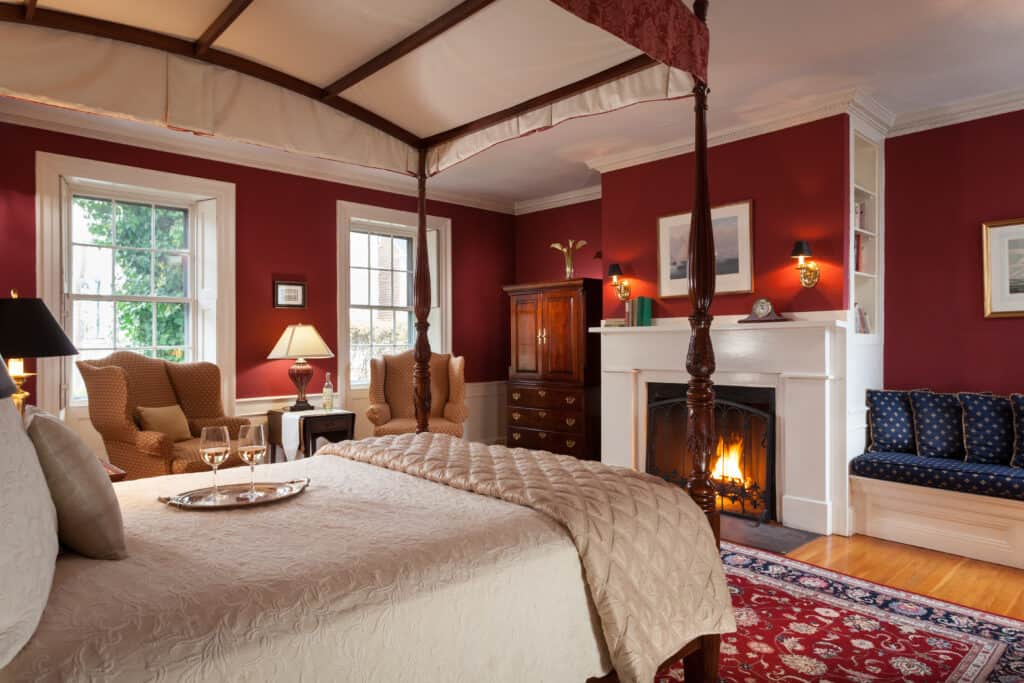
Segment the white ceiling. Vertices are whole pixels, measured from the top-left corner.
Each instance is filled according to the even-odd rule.
[[[898,116],[962,100],[1020,87],[1024,58],[1024,0],[711,0],[710,115],[711,134],[753,124],[801,101],[859,87]],[[684,100],[638,105],[603,116],[571,121],[541,134],[504,143],[437,175],[430,183],[446,191],[489,195],[506,202],[564,193],[596,184],[599,176],[586,165],[588,160],[692,138],[692,102]]]

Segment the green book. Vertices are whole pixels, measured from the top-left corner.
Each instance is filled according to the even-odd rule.
[[[652,310],[653,302],[652,298],[640,296],[638,297],[636,302],[637,310],[637,326],[651,326],[652,322]]]

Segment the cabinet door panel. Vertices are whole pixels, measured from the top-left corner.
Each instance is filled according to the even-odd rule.
[[[581,357],[583,341],[579,335],[583,324],[580,293],[572,290],[554,291],[545,292],[542,299],[542,370],[544,380],[574,382],[582,381],[581,370],[582,366]]]
[[[541,313],[541,298],[539,294],[523,294],[512,297],[511,306],[512,354],[512,365],[510,375],[517,378],[539,378],[542,370],[541,346],[539,340]]]

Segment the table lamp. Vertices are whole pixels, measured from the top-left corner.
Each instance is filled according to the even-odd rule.
[[[24,358],[39,358],[77,355],[78,351],[67,337],[42,300],[37,298],[19,298],[16,290],[12,290],[10,299],[0,299],[0,355],[7,359],[7,370],[17,389],[11,396],[19,410],[23,411],[25,401],[30,394],[23,389],[24,382],[36,373],[26,373],[24,369]]]
[[[297,390],[297,400],[288,410],[293,411],[311,410],[313,406],[306,400],[306,388],[314,373],[313,368],[305,359],[321,359],[334,357],[333,353],[312,324],[294,324],[288,326],[267,358],[271,360],[284,359],[293,359],[297,361],[289,369],[289,376]]]

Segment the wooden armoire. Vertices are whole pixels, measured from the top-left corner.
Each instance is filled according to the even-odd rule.
[[[511,300],[511,358],[507,404],[507,429],[506,442],[508,446],[545,450],[586,459],[600,459],[600,335],[588,333],[587,328],[600,325],[602,306],[601,281],[596,279],[576,279],[551,282],[505,286]]]

